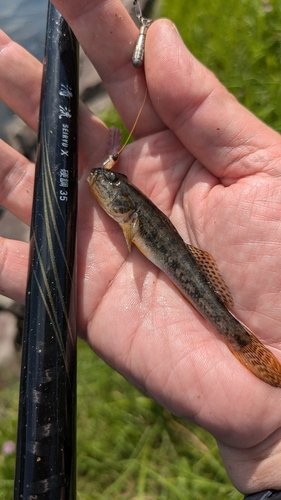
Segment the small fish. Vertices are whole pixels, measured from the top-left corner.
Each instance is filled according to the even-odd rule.
[[[253,333],[236,319],[230,312],[227,307],[233,305],[232,297],[220,273],[214,258],[208,253],[185,243],[171,222],[145,195],[129,182],[125,175],[117,173],[101,168],[93,168],[88,179],[91,191],[105,212],[121,226],[130,252],[133,243],[150,261],[167,274],[183,295],[196,309],[222,336],[231,351],[242,364],[256,376],[265,382],[275,387],[281,387],[281,364],[273,354],[255,337]]]

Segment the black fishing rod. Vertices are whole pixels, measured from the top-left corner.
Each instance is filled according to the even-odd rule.
[[[76,350],[75,299],[75,243],[77,200],[77,126],[78,104],[78,47],[76,39],[65,21],[55,8],[49,2],[44,61],[35,181],[31,227],[29,270],[26,299],[26,310],[24,324],[19,406],[14,500],[73,500],[76,496],[76,446],[75,428],[76,424]]]

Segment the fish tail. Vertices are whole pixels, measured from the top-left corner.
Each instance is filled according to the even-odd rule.
[[[250,342],[245,346],[241,347],[237,350],[229,346],[230,350],[241,363],[256,376],[268,384],[272,386],[281,388],[281,364],[269,349],[266,348],[255,336],[251,331],[245,328],[250,337]]]

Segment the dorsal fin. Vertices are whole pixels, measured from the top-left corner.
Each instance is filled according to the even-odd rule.
[[[233,299],[229,290],[220,272],[217,264],[213,256],[209,253],[191,245],[187,245],[189,249],[201,267],[210,282],[211,285],[214,290],[219,296],[223,303],[233,307],[234,304]]]

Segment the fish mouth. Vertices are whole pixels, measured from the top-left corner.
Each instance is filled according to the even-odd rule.
[[[115,198],[116,194],[108,178],[109,172],[103,168],[93,168],[91,171],[89,176],[87,180],[88,181],[91,192],[97,200],[102,207],[106,210],[106,206]]]
[[[97,200],[99,203],[101,200],[101,182],[100,182],[98,169],[94,168],[93,168],[90,173],[90,174],[87,179],[88,185],[89,183],[90,190],[92,194]]]
[[[91,191],[96,197],[100,192],[100,196],[105,190],[106,192],[105,185],[105,180],[104,169],[98,168],[93,168],[90,173],[90,174],[87,179]]]
[[[93,168],[90,173],[90,174],[87,179],[88,182],[91,188],[93,187],[96,182],[98,178],[98,170],[100,169],[94,168]]]

